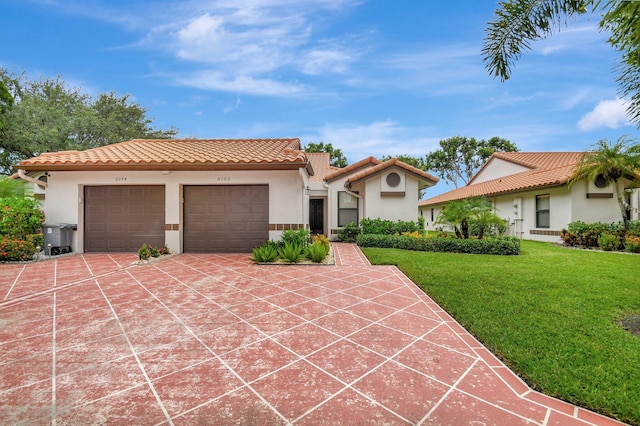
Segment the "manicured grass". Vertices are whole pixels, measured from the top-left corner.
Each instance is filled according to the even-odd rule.
[[[545,393],[629,423],[640,425],[640,338],[622,329],[616,322],[629,314],[640,314],[640,256],[569,249],[546,243],[523,241],[521,256],[500,256],[415,252],[396,249],[362,248],[365,254],[373,264],[395,264],[439,304],[534,388]]]

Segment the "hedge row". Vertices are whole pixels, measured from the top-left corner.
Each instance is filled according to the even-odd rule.
[[[520,239],[513,237],[500,237],[481,239],[426,238],[417,238],[399,235],[360,234],[357,238],[356,243],[362,247],[394,248],[419,251],[459,253],[500,255],[520,255]]]

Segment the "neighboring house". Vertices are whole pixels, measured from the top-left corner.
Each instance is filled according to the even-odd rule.
[[[427,229],[434,230],[442,225],[435,224],[443,206],[449,201],[480,196],[489,200],[497,214],[506,220],[509,226],[508,234],[525,239],[557,242],[559,238],[560,231],[573,221],[598,222],[608,223],[621,221],[621,215],[613,187],[600,177],[593,182],[582,181],[574,183],[570,190],[567,183],[570,175],[584,153],[578,152],[499,152],[493,154],[467,185],[426,200],[419,203],[420,214],[425,217]],[[636,210],[630,211],[630,219],[639,219],[638,214],[639,201],[638,192],[625,191],[627,200]],[[623,185],[627,186],[629,181],[623,179]]]
[[[338,229],[349,221],[357,222],[364,217],[378,217],[394,220],[416,220],[418,216],[417,200],[419,189],[435,185],[437,178],[394,159],[383,163],[371,158],[342,169],[329,166],[329,154],[304,153],[298,139],[233,140],[133,140],[88,150],[48,153],[20,162],[16,167],[22,178],[32,182],[34,192],[41,200],[48,224],[67,223],[77,224],[72,250],[79,252],[104,252],[135,251],[144,243],[160,246],[166,244],[172,252],[247,252],[269,239],[278,239],[283,230],[307,228],[335,239]]]

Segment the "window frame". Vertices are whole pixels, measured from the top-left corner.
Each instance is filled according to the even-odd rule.
[[[550,229],[550,193],[544,194],[539,194],[535,196],[535,200],[536,224],[536,228],[545,229]],[[547,200],[547,208],[540,208],[541,200]],[[542,219],[541,221],[541,215],[546,215],[546,225]]]
[[[359,198],[351,194],[346,191],[338,191],[337,194],[338,199],[337,208],[337,224],[339,228],[343,227],[349,223],[354,222],[357,227],[359,223]],[[355,212],[355,222],[351,220],[345,223],[341,223],[341,212]],[[355,200],[355,207],[342,207],[342,199],[344,195],[347,195]]]

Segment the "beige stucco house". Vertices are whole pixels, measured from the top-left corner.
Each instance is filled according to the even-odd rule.
[[[351,221],[357,222],[364,217],[409,220],[416,220],[418,216],[417,198],[420,189],[434,185],[438,179],[395,159],[384,162],[369,158],[342,169],[330,167],[328,154],[305,153],[298,139],[231,140],[133,140],[83,151],[46,153],[19,163],[16,167],[21,177],[33,184],[35,194],[41,201],[48,223],[77,223],[72,249],[77,252],[104,252],[135,251],[144,243],[160,246],[166,244],[172,252],[245,252],[269,239],[278,239],[283,230],[306,228],[334,239],[340,227]]]
[[[425,217],[426,228],[433,231],[440,226],[434,223],[445,204],[450,201],[479,196],[487,198],[491,202],[495,212],[507,221],[509,226],[507,234],[525,239],[558,242],[560,231],[573,221],[596,222],[610,223],[622,220],[613,187],[602,180],[575,182],[570,190],[567,183],[570,175],[583,154],[579,152],[500,152],[492,155],[480,170],[467,185],[426,200],[419,203],[420,214]],[[630,212],[630,219],[637,220],[640,203],[638,191],[625,191],[627,202],[636,209]],[[628,186],[629,181],[623,180],[624,187]]]

